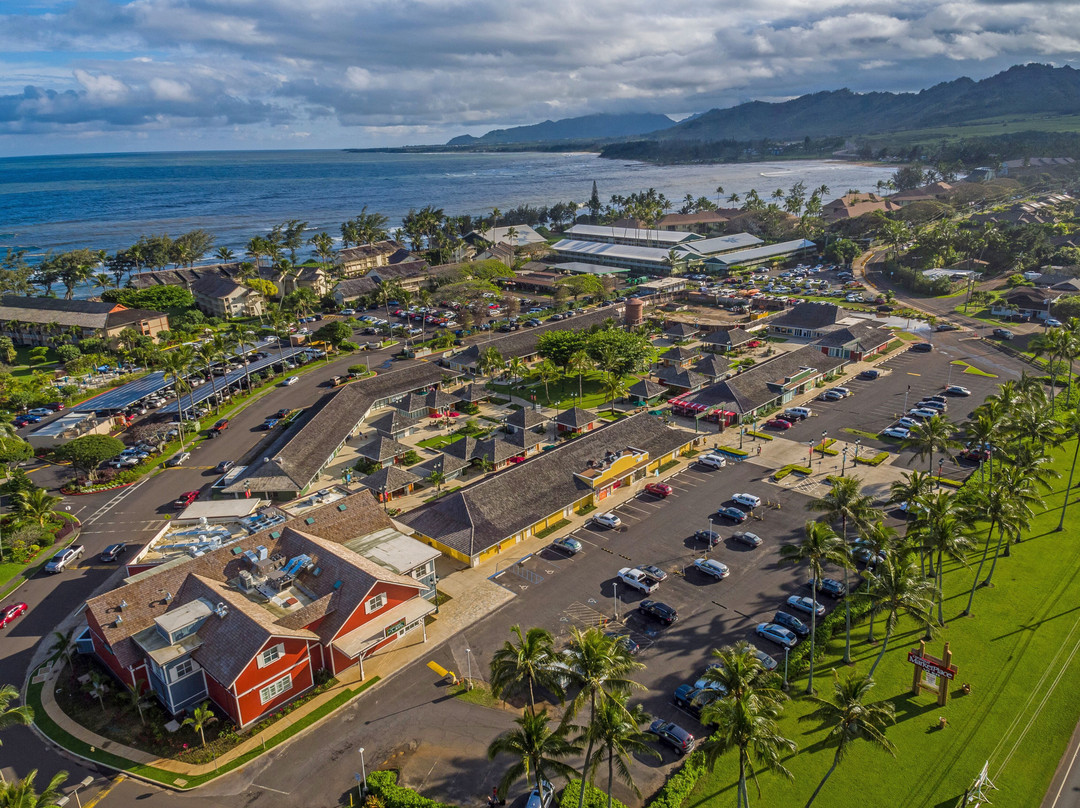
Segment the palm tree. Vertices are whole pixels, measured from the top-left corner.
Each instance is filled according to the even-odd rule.
[[[1055,405],[1056,380],[1059,369],[1059,360],[1071,350],[1071,339],[1069,333],[1064,329],[1056,328],[1047,330],[1033,339],[1029,346],[1037,358],[1046,357],[1050,376],[1050,407],[1052,413]]]
[[[781,549],[781,563],[807,564],[811,579],[816,582],[821,581],[823,576],[823,565],[827,563],[843,563],[847,556],[847,550],[842,545],[842,541],[828,524],[809,520],[804,527],[804,538],[797,544],[784,545]],[[809,674],[807,688],[807,693],[813,693],[814,659],[816,640],[816,608],[811,610],[811,625],[809,663]],[[812,591],[812,599],[816,607],[816,592]]]
[[[213,372],[213,365],[219,360],[221,352],[219,346],[215,344],[215,341],[223,341],[220,335],[215,335],[212,340],[205,341],[196,348],[196,353],[210,379],[212,387],[212,399],[215,413],[218,411],[220,403],[216,383],[216,377]]]
[[[446,479],[444,473],[436,469],[430,472],[426,479],[429,484],[436,487],[437,492],[441,492],[441,488]]]
[[[766,669],[748,642],[740,641],[734,645],[713,650],[711,655],[716,661],[707,668],[703,676],[707,688],[718,695],[723,694],[735,698],[746,696],[752,696],[760,701],[779,705],[788,698],[781,688],[780,677]]]
[[[183,720],[182,726],[191,725],[195,731],[199,733],[203,748],[206,748],[205,733],[205,728],[218,720],[210,708],[209,701],[204,701],[202,705],[194,708],[191,716]]]
[[[549,384],[554,381],[558,380],[560,374],[558,369],[550,359],[544,359],[535,367],[533,372],[537,379],[544,384],[545,394],[545,402],[550,406],[550,399]]]
[[[143,709],[143,697],[141,689],[138,685],[131,685],[124,682],[124,690],[119,694],[129,705],[135,707],[138,712],[141,724],[145,726],[145,719]]]
[[[885,634],[879,653],[869,672],[871,676],[880,662],[902,614],[906,614],[919,622],[929,624],[936,587],[925,578],[910,553],[877,564],[871,573],[867,596],[871,602],[871,618],[882,612],[886,613]]]
[[[817,720],[830,727],[826,741],[836,746],[832,764],[804,807],[810,808],[828,779],[845,756],[855,741],[864,740],[895,757],[895,748],[885,735],[885,728],[895,722],[895,712],[891,702],[866,703],[866,699],[875,683],[871,676],[852,671],[842,678],[834,671],[833,699],[829,700],[815,696],[809,696],[819,707],[811,713],[799,717],[800,721]]]
[[[508,378],[515,378],[522,379],[526,372],[527,366],[524,360],[519,356],[513,356],[507,364],[507,370]]]
[[[926,513],[918,531],[921,547],[929,553],[931,558],[930,576],[936,580],[936,592],[938,603],[938,624],[943,626],[943,564],[946,557],[967,567],[966,552],[974,546],[975,542],[967,533],[969,526],[966,517],[960,509],[958,495],[939,490],[935,495],[927,497],[921,501]],[[933,560],[936,553],[936,570]]]
[[[583,375],[590,372],[595,368],[595,364],[586,350],[580,349],[572,354],[567,361],[567,370],[578,375],[579,385],[579,400],[583,398],[582,385],[582,381]]]
[[[509,640],[494,654],[491,663],[491,689],[494,694],[504,698],[507,694],[527,688],[530,712],[536,714],[535,686],[539,686],[552,692],[561,699],[562,691],[559,679],[559,660],[554,650],[552,635],[545,629],[534,627],[523,633],[519,625],[513,625],[510,632],[518,639],[516,643]]]
[[[902,449],[914,448],[917,458],[929,457],[928,472],[933,474],[933,459],[935,452],[945,452],[960,445],[953,437],[955,426],[942,415],[934,415],[926,420],[913,426],[910,432],[910,436],[902,441]]]
[[[659,753],[651,746],[649,734],[641,731],[641,727],[649,722],[650,718],[641,705],[627,707],[625,694],[619,694],[601,704],[594,718],[585,729],[582,738],[595,745],[597,753],[594,758],[588,774],[590,784],[606,756],[608,772],[607,784],[608,808],[612,807],[612,792],[616,770],[620,779],[640,798],[641,794],[634,780],[629,767],[631,755],[660,757]]]
[[[806,507],[812,511],[822,513],[829,523],[841,522],[844,553],[846,557],[842,566],[846,592],[848,584],[848,573],[852,565],[848,535],[849,522],[859,528],[863,528],[879,514],[873,503],[873,498],[862,492],[862,481],[857,476],[833,478],[830,490],[825,496],[808,502]],[[850,598],[845,598],[845,643],[844,664],[851,664],[851,639]]]
[[[496,347],[492,346],[484,350],[480,355],[477,365],[482,375],[493,377],[497,372],[501,371],[504,365],[504,360],[500,351]]]
[[[1002,469],[1002,486],[998,493],[1007,503],[1008,517],[999,521],[999,538],[990,569],[983,585],[990,587],[998,558],[1002,555],[1009,555],[1009,545],[1005,543],[1005,552],[1001,553],[1001,547],[1006,537],[1019,537],[1020,533],[1031,521],[1035,514],[1035,508],[1042,506],[1043,500],[1041,493],[1037,489],[1036,481],[1019,469],[1013,468]]]
[[[989,522],[984,548],[969,594],[968,603],[961,614],[965,616],[970,615],[975,590],[979,587],[979,580],[983,566],[988,555],[994,529],[1006,524],[1008,530],[1017,522],[1017,512],[1015,504],[1008,496],[1003,481],[1004,475],[1000,470],[988,482],[986,490],[980,493],[978,505],[982,518]]]
[[[45,528],[46,524],[58,518],[73,522],[78,522],[77,518],[67,512],[57,510],[58,504],[63,500],[62,496],[49,494],[44,488],[34,488],[28,490],[18,491],[13,498],[13,509],[16,515],[22,520],[36,524],[38,527]]]
[[[615,404],[617,399],[624,396],[628,393],[627,387],[623,378],[619,374],[612,372],[605,372],[601,378],[601,386],[605,398],[610,398],[611,409],[611,413],[615,414]]]
[[[48,650],[50,655],[47,660],[50,665],[59,661],[65,664],[70,662],[71,654],[75,651],[74,636],[75,629],[71,628],[66,633],[58,630],[52,632],[53,639],[53,643]]]
[[[1067,485],[1065,490],[1059,523],[1056,529],[1058,532],[1062,531],[1073,483],[1073,479],[1078,457],[1080,453],[1080,410],[1073,409],[1066,412],[1062,415],[1061,420],[1064,435],[1067,435],[1069,439],[1076,441],[1073,458],[1070,467]]]
[[[98,699],[103,711],[105,710],[104,700],[104,695],[109,692],[110,688],[108,681],[102,675],[98,670],[90,670],[87,681],[82,685],[85,692]]]
[[[24,778],[10,782],[0,782],[0,804],[6,808],[59,808],[62,799],[66,802],[67,798],[62,796],[59,790],[66,780],[69,774],[65,771],[60,771],[52,777],[44,791],[38,793],[34,788],[38,769],[30,771]]]
[[[489,745],[487,752],[490,761],[502,753],[513,755],[516,759],[500,781],[498,788],[499,795],[504,797],[513,783],[521,778],[535,778],[531,781],[542,792],[542,781],[546,780],[545,773],[551,772],[569,779],[575,775],[576,771],[562,760],[580,752],[580,746],[566,738],[572,726],[562,721],[553,729],[549,728],[550,719],[546,709],[536,714],[526,712],[515,721],[519,729],[506,731]]]
[[[161,365],[166,377],[171,378],[176,400],[181,450],[184,450],[183,412],[182,395],[185,390],[191,391],[193,389],[186,383],[186,377],[193,359],[194,354],[188,346],[180,346],[161,354]],[[194,415],[194,404],[191,408]]]
[[[644,688],[640,684],[628,678],[628,674],[645,666],[633,659],[623,644],[596,628],[583,631],[573,628],[570,645],[562,654],[564,673],[571,684],[580,688],[578,694],[567,708],[564,722],[573,718],[587,701],[589,705],[589,726],[595,720],[598,704],[609,699],[616,694],[625,694],[634,688]],[[582,783],[586,783],[591,762],[595,738],[589,737],[582,769]],[[583,784],[578,808],[583,808],[585,788]]]
[[[797,747],[795,743],[781,734],[777,721],[781,711],[778,704],[761,700],[748,693],[738,696],[728,696],[704,708],[701,721],[707,725],[714,724],[717,728],[702,747],[707,765],[712,769],[721,756],[733,749],[737,749],[739,774],[736,806],[750,808],[746,781],[748,769],[761,797],[761,789],[756,776],[755,767],[761,767],[790,779],[794,777],[782,762],[784,752],[794,753]]]
[[[34,720],[34,711],[29,705],[11,706],[19,696],[18,688],[10,684],[5,684],[0,687],[0,730],[16,725],[29,726]]]
[[[214,254],[220,263],[232,263],[235,259],[235,254],[233,250],[225,246],[221,246],[216,249]]]

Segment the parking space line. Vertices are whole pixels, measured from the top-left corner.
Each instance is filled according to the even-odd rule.
[[[616,507],[618,508],[616,509],[625,508],[635,512],[639,512],[645,514],[649,513],[646,511],[640,510],[632,505],[628,502],[625,502]]]

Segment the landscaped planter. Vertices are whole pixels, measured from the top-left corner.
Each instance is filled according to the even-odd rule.
[[[726,456],[738,461],[744,460],[750,455],[745,451],[733,448],[720,447],[719,449],[715,450]]]
[[[137,480],[133,481],[113,484],[107,484],[92,487],[93,490],[79,490],[63,486],[60,490],[63,495],[76,496],[94,494],[106,491],[128,487],[136,484]]]

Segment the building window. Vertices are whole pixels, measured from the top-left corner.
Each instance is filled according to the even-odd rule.
[[[385,606],[386,602],[386,597],[384,593],[380,593],[366,601],[365,606],[365,611],[367,614],[371,614],[379,610]]]
[[[292,681],[291,674],[286,674],[285,676],[267,686],[260,689],[260,699],[262,704],[269,702],[286,692],[292,689]]]
[[[262,652],[259,658],[259,667],[265,667],[273,663],[282,657],[284,650],[283,644],[278,644]]]
[[[192,660],[187,659],[177,665],[170,670],[171,681],[176,681],[189,675],[194,671],[194,664]]]

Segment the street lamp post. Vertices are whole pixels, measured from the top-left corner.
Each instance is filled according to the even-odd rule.
[[[903,413],[906,415],[908,411],[908,399],[910,392],[910,385],[908,385],[905,392],[905,397],[904,402]]]
[[[855,452],[853,460],[853,465],[857,462],[861,445],[861,438],[856,438],[855,443]]]
[[[362,771],[360,784],[358,785],[359,795],[362,800],[366,791],[366,767],[364,757],[365,748],[360,746],[359,751],[361,758],[361,765]]]
[[[808,461],[808,466],[812,466],[813,452],[814,443],[811,439],[808,443],[809,456]]]
[[[825,455],[825,442],[827,435],[827,430],[822,430],[821,437],[820,449],[822,461]]]
[[[789,689],[788,670],[789,648],[785,646],[784,653],[784,669],[783,690],[786,691]]]
[[[846,445],[842,450],[842,462],[841,477],[845,476],[846,464],[846,459],[848,451],[848,447]]]
[[[743,447],[743,441],[745,433],[745,427],[740,427],[740,442],[739,447],[741,451]]]
[[[466,648],[467,662],[467,670],[466,687],[469,688],[471,680],[471,649]]]
[[[78,808],[82,808],[81,804],[81,800],[79,796],[79,789],[87,787],[93,783],[95,778],[92,776],[88,776],[75,785],[72,794],[75,797]],[[70,800],[70,796],[62,796],[54,802],[58,806],[65,806]]]
[[[941,482],[943,471],[943,459],[939,459],[938,468],[938,472],[937,487],[941,488]]]
[[[617,582],[613,584],[613,593],[615,616],[615,621],[617,622],[619,618],[619,604],[617,592]]]

